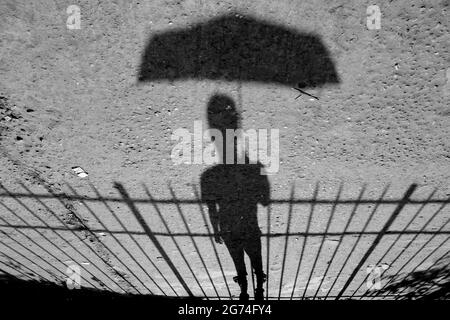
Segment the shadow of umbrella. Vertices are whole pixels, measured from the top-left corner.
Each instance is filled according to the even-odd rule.
[[[189,27],[158,33],[150,39],[143,54],[138,77],[139,82],[165,80],[173,81],[190,79],[236,81],[239,85],[239,100],[241,100],[240,87],[242,82],[271,83],[286,86],[297,86],[301,88],[307,88],[339,83],[339,78],[329,53],[319,36],[309,33],[301,33],[296,30],[252,17],[235,14],[231,14],[218,17]],[[237,281],[241,287],[243,297],[248,297],[244,257],[244,250],[250,256],[257,278],[256,294],[260,299],[263,291],[262,286],[265,275],[262,269],[259,231],[256,216],[257,198],[262,194],[270,193],[267,182],[267,188],[255,188],[255,185],[266,183],[252,183],[252,180],[261,181],[260,166],[216,166],[202,174],[202,195],[206,194],[205,189],[211,191],[213,195],[206,196],[210,202],[208,208],[211,213],[217,199],[225,199],[222,193],[237,189],[245,183],[250,184],[246,193],[242,191],[235,192],[236,196],[227,201],[221,201],[221,212],[232,221],[225,225],[225,241],[235,264],[238,275]],[[212,107],[219,107],[217,121],[211,125],[215,130],[238,129],[237,120],[231,121],[228,117],[223,118],[223,111],[234,103],[226,95],[212,97],[221,103],[213,103]],[[233,228],[240,223],[251,231],[245,233],[239,228]],[[232,220],[233,215],[242,220]]]
[[[296,85],[302,88],[306,88],[339,83],[339,78],[329,53],[318,35],[307,33],[300,33],[296,30],[251,17],[233,14],[218,17],[206,22],[199,23],[191,27],[159,33],[151,38],[143,55],[138,77],[139,81],[190,79],[202,79],[236,81],[248,81],[264,83],[274,83],[291,86]]]

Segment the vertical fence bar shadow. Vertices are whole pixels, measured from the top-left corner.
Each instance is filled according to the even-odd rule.
[[[285,267],[289,238],[288,236],[291,222],[292,219],[293,203],[295,189],[295,185],[293,184],[291,188],[290,196],[290,200],[288,212],[287,222],[286,229],[286,233],[284,249],[282,265],[280,281],[278,297],[278,301],[279,299],[280,301],[283,282]]]
[[[38,247],[44,252],[49,255],[54,259],[62,264],[65,264],[61,260],[31,238],[20,229],[16,231],[26,238],[29,242]],[[16,243],[35,256],[35,253],[28,248],[24,246],[19,242],[15,239],[3,231],[0,231],[2,234],[12,241]],[[1,205],[14,215],[14,217],[18,219],[26,225],[31,226],[19,216],[10,208],[4,204],[0,202],[0,206]],[[62,271],[54,266],[44,259],[36,255],[40,259],[52,268],[56,270],[57,273],[62,273],[63,277],[65,275]],[[5,218],[0,217],[0,221],[6,225],[11,226],[11,224],[4,219]],[[38,234],[43,235],[39,230],[35,230]],[[44,237],[48,241],[51,245],[52,243],[48,238]],[[56,245],[55,248],[59,248]]]
[[[266,266],[267,273],[266,290],[266,299],[269,299],[269,288],[270,274],[269,270],[270,264],[270,237],[267,237],[266,246],[267,257]],[[267,207],[267,233],[269,236],[271,229],[271,220],[272,204],[268,203],[270,204]]]
[[[149,238],[162,256],[166,262],[169,266],[169,267],[183,287],[189,296],[193,297],[193,294],[176,268],[174,264],[169,257],[163,248],[138,210],[134,203],[133,203],[123,185],[119,183],[115,183],[114,185],[122,196],[128,206],[135,217],[147,234]]]
[[[224,268],[233,268],[229,258],[224,264],[213,240],[206,213],[197,190],[193,185],[194,199],[183,199],[178,197],[169,184],[170,199],[155,199],[144,184],[146,199],[132,199],[121,183],[115,183],[114,187],[119,191],[120,197],[105,197],[91,184],[95,197],[83,196],[68,184],[69,194],[56,194],[47,188],[48,194],[36,194],[22,184],[26,193],[14,193],[2,186],[4,193],[0,193],[0,272],[10,277],[17,276],[32,281],[51,282],[63,287],[67,275],[62,268],[65,259],[78,260],[63,249],[45,232],[49,232],[77,255],[92,265],[82,279],[91,287],[114,292],[118,287],[125,294],[130,294],[130,288],[138,294],[155,296],[154,286],[164,296],[183,297],[174,287],[181,285],[188,297],[194,297],[186,274],[181,273],[179,262],[183,261],[192,277],[205,299],[233,299]],[[291,188],[289,197],[284,200],[273,199],[267,208],[267,232],[261,234],[266,240],[266,299],[365,299],[386,298],[402,299],[417,298],[441,298],[447,294],[450,272],[447,268],[437,269],[435,264],[448,258],[449,250],[450,220],[446,209],[450,199],[434,199],[435,189],[423,200],[410,200],[417,186],[412,184],[400,199],[384,199],[390,187],[385,187],[378,199],[368,199],[364,197],[366,185],[362,186],[355,199],[342,199],[342,183],[333,199],[319,199],[319,183],[315,184],[311,199],[294,199],[295,185]],[[365,273],[366,265],[376,251],[381,251],[374,265],[380,264],[391,250],[397,246],[402,235],[411,235],[406,244],[390,262],[394,271],[380,279],[385,282],[381,289],[359,291],[370,275]],[[103,248],[122,265],[132,277],[117,274],[94,263],[93,256],[110,268],[112,263],[107,261],[79,235],[85,233],[97,241],[100,232],[110,235],[113,243],[102,243]],[[150,227],[137,207],[139,203],[152,205],[162,224],[163,231]],[[135,237],[146,236],[171,270],[162,270]],[[382,204],[396,205],[378,231],[369,231],[368,225],[378,220],[373,218]],[[110,203],[123,203],[142,229],[136,230],[128,228],[124,222],[130,215],[119,218]],[[182,231],[176,233],[169,225],[158,205],[171,205],[173,212],[177,211]],[[286,228],[278,232],[272,228],[272,213],[279,210],[283,204],[289,204],[286,216]],[[75,227],[67,225],[55,208],[42,200],[56,201],[74,214]],[[182,207],[186,205],[198,205],[199,216],[195,223],[204,223],[204,230],[199,232],[187,222],[188,212]],[[363,227],[355,231],[348,231],[362,204],[374,204],[367,217],[359,221]],[[119,224],[119,229],[109,228],[89,202],[93,201],[102,204],[106,214]],[[28,205],[21,198],[28,198],[46,210],[60,225],[52,226],[35,212],[37,207]],[[406,205],[420,205],[407,218],[403,227],[398,230],[391,230]],[[282,255],[279,283],[271,279],[270,262],[274,254]],[[318,206],[331,206],[328,217],[323,219],[323,227],[317,231],[312,226],[318,214]],[[86,209],[86,214],[94,219],[95,228],[86,223],[70,205],[70,201],[76,201]],[[187,238],[193,246],[193,254],[200,259],[198,265],[186,257],[180,245]],[[294,210],[295,203],[310,207],[301,223],[292,224],[293,218],[298,211]],[[420,226],[415,227],[417,218],[425,209],[428,204],[438,204]],[[336,216],[341,204],[351,206],[348,218],[341,221]],[[169,257],[164,246],[164,238],[171,239],[177,251]],[[214,271],[223,279],[228,295],[221,295]],[[282,247],[278,252],[271,252],[271,238],[280,238]],[[126,235],[139,250],[132,249],[121,242],[119,235]],[[364,251],[358,247],[363,236],[374,237]],[[329,250],[325,242],[328,237],[337,238],[337,245]],[[357,238],[348,250],[341,250],[345,239]],[[19,208],[41,224],[36,225],[19,214]],[[293,236],[303,239],[298,248],[288,243]],[[79,240],[81,247],[76,247],[64,235],[69,234]],[[151,282],[151,287],[133,270],[137,267]],[[129,264],[116,252],[120,248],[133,263]],[[160,276],[155,278],[146,266],[148,261]],[[323,289],[328,276],[333,276],[334,280],[329,288]],[[283,294],[283,286],[288,283],[293,285],[288,294]],[[444,280],[442,285],[429,280],[438,276]],[[12,199],[17,208],[3,202],[4,198]],[[98,279],[98,274],[112,283],[112,287]],[[439,228],[431,225],[439,218],[443,220]],[[135,281],[147,290],[144,294],[131,280]],[[353,266],[348,273],[343,272],[350,262]],[[418,241],[421,235],[430,236],[426,241]],[[205,290],[207,286],[215,293],[209,296]],[[170,291],[164,289],[158,281],[166,283]],[[298,287],[299,283],[305,284],[299,294]],[[311,242],[319,246],[311,251]],[[287,261],[289,257],[295,258],[294,264]],[[393,237],[392,243],[386,240],[388,235]],[[408,249],[415,249],[410,255],[406,256]],[[361,257],[352,258],[358,250]],[[413,288],[422,288],[420,292],[415,292]],[[421,267],[434,260],[427,268]],[[140,257],[145,257],[145,263],[141,263]],[[340,231],[333,231],[337,224]],[[89,250],[90,254],[83,253],[84,249]],[[319,290],[326,293],[319,296]]]
[[[203,289],[195,273],[186,257],[181,249],[181,248],[178,242],[171,232],[167,222],[165,219],[158,206],[153,200],[152,202],[153,206],[159,217],[164,226],[166,231],[169,235],[170,236],[182,259],[188,268],[191,274],[196,282],[197,285],[202,292],[206,298],[206,294]],[[148,189],[145,185],[144,187],[145,191],[150,200],[154,199],[153,198]]]
[[[139,242],[136,240],[135,235],[132,235],[124,224],[119,218],[111,207],[105,200],[101,195],[97,189],[90,183],[90,186],[94,191],[103,204],[111,214],[112,217],[118,222],[121,227],[133,242],[140,251],[155,269],[172,291],[178,298],[178,294],[170,283],[165,276],[154,262],[148,255]],[[157,283],[144,267],[139,263],[137,262],[139,266],[152,282],[162,291],[162,290]],[[134,256],[127,250],[128,254]]]
[[[402,235],[401,233],[397,235],[396,236],[391,244],[385,251],[385,252],[378,260],[374,265],[376,266],[380,264],[388,254],[395,246],[398,242],[399,238],[400,239]],[[414,215],[404,227],[403,227],[402,231],[405,232],[419,215],[425,207],[426,206],[426,202],[419,207],[419,208]],[[354,292],[352,296],[357,292],[366,281],[368,279],[369,275],[368,273],[361,282]],[[427,199],[426,201],[430,201],[436,192],[435,188],[430,194]],[[384,276],[383,275],[385,270],[382,270],[380,277]],[[360,298],[361,300],[364,296],[368,295],[366,291],[366,294],[362,295]],[[424,228],[420,229],[424,231]]]
[[[24,277],[29,279],[29,281],[35,281],[35,279],[28,274],[24,272],[19,269],[15,268],[14,271],[19,273]],[[12,274],[8,272],[2,268],[0,268],[0,273],[1,273],[10,277],[14,278],[13,274]],[[33,274],[33,271],[25,266],[24,265],[20,265],[20,267],[22,267],[30,271],[31,274]],[[0,264],[1,264],[6,267],[11,269],[12,267],[4,263],[5,262],[0,262]],[[6,257],[11,260],[12,259],[10,256],[6,255],[3,255]],[[38,278],[42,279],[39,281],[46,280],[41,277]]]
[[[310,212],[309,213],[308,220],[306,228],[306,233],[308,233],[310,229],[313,216],[315,211],[316,203],[317,198],[319,190],[319,183],[316,183],[313,196],[313,201],[311,204]],[[293,296],[295,291],[297,281],[299,273],[301,269],[301,266],[305,250],[308,238],[309,237],[305,236],[303,241],[302,248],[298,265],[295,279],[294,284],[291,295],[291,300]],[[306,286],[305,289],[301,298],[302,300],[305,298],[306,292]]]
[[[153,293],[145,284],[130,268],[130,267],[125,264],[112,250],[108,250],[118,262],[119,260],[121,264],[130,274],[132,274],[135,279],[145,288],[153,295]],[[91,215],[104,229],[107,229],[106,225],[99,219],[95,213],[91,208],[85,201],[80,201],[83,205]],[[119,241],[118,240],[114,234],[111,234],[112,237],[118,245],[120,247],[126,252],[129,254],[128,250],[125,248],[123,244]],[[70,190],[75,196],[79,196],[77,192],[70,186],[68,186]],[[136,260],[133,255],[130,255],[130,256],[134,262],[138,264]],[[166,295],[164,291],[157,285],[158,288],[162,291],[164,295]],[[140,293],[140,291],[133,285],[132,285],[135,289],[136,290]],[[95,234],[92,231],[91,234]]]
[[[392,224],[401,211],[408,201],[410,197],[417,187],[417,184],[412,184],[408,189],[400,202],[384,226],[362,258],[349,277],[339,293],[336,298],[337,299],[341,298],[343,294],[347,288],[353,280],[357,273],[363,265],[378,244],[386,232]]]
[[[316,298],[317,294],[323,283],[333,262],[340,247],[343,241],[344,234],[348,229],[354,217],[363,195],[366,189],[366,185],[364,184],[360,192],[356,202],[344,228],[343,233],[339,235],[338,245],[335,248],[321,280],[313,298],[314,299]],[[327,293],[327,297],[329,292],[331,288],[330,288]]]
[[[420,252],[422,252],[426,246],[428,244],[435,238],[437,234],[434,234],[422,245],[420,249],[415,252],[413,256],[408,259],[399,269],[396,274],[390,279],[394,279],[396,275],[400,273]],[[435,247],[431,253],[430,253],[417,264],[410,273],[414,273],[422,263],[426,260],[439,249],[449,240],[450,240],[449,238],[442,240],[439,245]],[[450,220],[450,217],[446,222],[438,231],[438,232],[443,228],[449,224]],[[390,281],[388,281],[379,292],[385,288],[389,285]],[[447,252],[443,255],[445,255],[449,252]]]
[[[81,243],[84,243],[82,238],[71,228],[63,221],[58,217],[56,213],[43,203],[40,199],[21,184],[21,186],[25,188],[32,199],[37,199],[35,200],[49,211],[53,217],[54,217],[69,231],[81,241]],[[42,223],[48,228],[52,230],[51,226],[45,221],[40,217],[23,202],[17,197],[11,194],[4,186],[0,184],[1,188],[6,191],[6,193],[35,218]],[[65,244],[76,252],[87,261],[92,263],[91,259],[90,259],[76,248],[74,247],[72,243],[63,237],[57,232],[53,229],[53,233]],[[99,271],[99,273],[104,275],[115,284],[125,293],[128,291],[125,289],[100,268],[95,264],[93,262],[93,266]],[[100,257],[98,253],[86,244],[86,247],[92,251],[100,260],[104,261],[102,257]],[[110,290],[114,290],[112,288],[108,287]]]
[[[438,298],[443,298],[448,300],[450,297],[450,251],[447,251],[438,258],[438,259],[424,270],[417,271],[417,265],[407,276],[400,279],[397,283],[387,286],[382,290],[390,291],[394,291],[398,292],[394,300],[404,300],[416,297],[424,300]],[[436,279],[440,279],[440,282],[435,286],[430,286],[429,283],[436,284]],[[406,290],[410,290],[409,294],[401,294]],[[438,266],[442,260],[444,266]],[[423,289],[425,286],[425,292]]]
[[[405,279],[415,274],[420,265],[429,258],[449,240],[448,238],[443,241],[431,252],[416,265],[411,272],[408,273],[406,277],[402,278]],[[397,299],[403,295],[401,294],[409,288],[405,286],[397,292],[397,294],[396,299]],[[450,251],[446,251],[438,260],[438,261],[448,255]],[[432,265],[429,266],[429,267],[424,270],[424,272],[430,271],[432,269]],[[390,285],[385,285],[382,289],[382,290],[388,288],[389,286]],[[450,271],[446,273],[446,277],[447,279]],[[422,284],[425,280],[422,279]]]
[[[202,256],[195,240],[193,236],[191,235],[190,237],[191,241],[194,246],[196,252],[199,257],[203,267],[211,283],[216,295],[219,299],[220,301],[220,296],[213,281],[207,266],[206,265],[205,261]],[[186,229],[189,234],[192,234],[189,225],[186,220],[186,218],[182,211],[179,203],[174,191],[169,183],[168,187],[170,191],[173,200],[176,206],[177,210]]]
[[[347,256],[338,273],[328,291],[325,297],[325,299],[327,299],[332,291],[332,290],[340,277],[345,267],[349,261],[353,253],[356,249],[361,239],[369,224],[372,220],[387,192],[388,192],[389,186],[389,185],[384,188],[384,189],[379,198],[376,202],[376,204],[371,212],[362,229],[362,230],[361,234],[360,232],[357,239],[350,250],[348,255]]]
[[[337,193],[335,202],[333,204],[332,209],[327,222],[326,225],[325,234],[328,233],[328,231],[335,213],[339,198],[340,198],[342,191],[343,186],[342,185],[342,181],[339,186],[339,188],[338,193]],[[322,238],[317,254],[315,255],[315,259],[305,288],[304,294],[306,293],[312,276],[315,270],[316,265],[322,250],[324,242],[325,242],[326,235],[324,235]],[[317,293],[317,290],[315,295],[313,299],[314,299]]]
[[[57,198],[58,202],[65,208],[68,210],[71,216],[76,222],[79,227],[82,228],[86,235],[90,238],[89,240],[98,244],[103,244],[99,238],[84,222],[82,218],[77,215],[70,204],[66,202],[64,202],[62,198],[56,196],[49,186],[44,186],[49,194]],[[116,270],[109,260],[101,254],[91,248],[92,251],[96,252],[97,256],[112,270],[114,270],[114,274],[122,279],[123,283],[129,284],[129,288],[125,288],[127,292],[131,287],[135,291],[140,294],[141,293],[137,287],[121,272],[116,271]],[[39,199],[35,197],[36,200],[46,209],[53,213],[53,216],[60,222],[67,226],[67,224],[47,205]],[[109,247],[101,245],[102,247],[107,253],[112,255],[116,260],[116,261],[121,262],[117,256]],[[30,193],[33,192],[29,189],[22,183],[21,186],[25,189]],[[80,202],[90,211],[84,200],[81,199]],[[128,270],[133,274],[129,268],[122,263],[121,264]],[[78,234],[74,233],[77,237],[81,239]]]
[[[415,234],[413,238],[400,252],[390,264],[394,264],[406,251],[417,238],[426,228],[434,219],[445,207],[449,202],[444,202],[439,208],[439,209],[435,211],[431,217],[429,217],[420,230],[419,233]],[[390,278],[384,285],[381,289],[371,296],[373,298],[377,297],[381,293],[382,293],[384,288],[389,285],[389,284],[403,269],[413,258],[417,256],[417,254],[423,250],[430,241],[434,238],[436,234],[434,234],[431,239],[430,239],[423,244],[420,249],[416,251],[417,252],[401,266],[397,271],[395,275],[390,277]],[[440,227],[438,231],[440,231],[449,223],[450,219],[447,219],[447,222]],[[381,276],[384,274],[382,272]],[[418,210],[421,211],[421,209]]]

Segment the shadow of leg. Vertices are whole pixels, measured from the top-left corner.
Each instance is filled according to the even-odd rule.
[[[250,236],[248,240],[246,241],[244,249],[251,261],[253,269],[252,272],[255,272],[256,277],[255,300],[259,301],[264,300],[264,293],[263,284],[266,280],[266,276],[263,271],[261,251],[261,242],[260,235],[256,234]]]
[[[247,275],[246,268],[244,260],[244,250],[243,241],[240,239],[233,239],[229,237],[225,236],[223,238],[226,246],[234,263],[236,270],[237,276],[232,279],[239,284],[241,290],[240,297],[240,301],[246,301],[250,298],[247,292],[248,288]]]

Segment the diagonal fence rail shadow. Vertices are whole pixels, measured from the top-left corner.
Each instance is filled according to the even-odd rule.
[[[147,186],[143,185],[144,198],[133,198],[121,183],[114,183],[119,196],[105,196],[90,184],[91,195],[86,195],[67,184],[70,194],[56,194],[50,191],[37,193],[22,185],[23,191],[13,192],[1,185],[0,194],[0,274],[7,278],[65,286],[68,280],[75,281],[69,270],[74,265],[82,267],[79,279],[82,287],[112,293],[169,297],[198,297],[204,299],[238,299],[239,287],[230,281],[236,273],[229,254],[224,246],[215,243],[204,205],[195,186],[192,191],[194,198],[180,198],[172,186],[167,187],[171,198],[154,198]],[[259,213],[261,231],[263,264],[267,275],[265,299],[433,299],[448,298],[450,235],[448,199],[435,198],[436,189],[425,197],[415,197],[416,185],[410,185],[401,197],[393,198],[387,186],[376,198],[366,198],[367,188],[366,184],[351,198],[344,198],[345,185],[339,185],[332,198],[321,197],[318,183],[309,198],[296,198],[294,185],[286,199],[272,199],[266,210]],[[63,215],[69,209],[69,219]]]

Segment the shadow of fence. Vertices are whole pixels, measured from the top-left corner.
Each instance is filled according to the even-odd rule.
[[[174,190],[169,186],[171,198],[155,198],[147,187],[143,185],[145,197],[132,198],[123,185],[116,183],[116,196],[104,196],[92,184],[90,195],[82,195],[69,185],[67,194],[56,194],[49,190],[37,194],[22,184],[23,192],[12,192],[2,185],[0,196],[0,274],[3,278],[73,287],[80,285],[84,288],[128,295],[146,295],[168,297],[199,297],[205,299],[237,299],[239,287],[230,281],[235,274],[234,266],[225,247],[215,243],[205,208],[199,198],[199,191],[193,186],[191,199],[178,198]],[[417,185],[411,185],[401,197],[388,196],[389,187],[384,188],[378,197],[370,198],[365,197],[366,186],[362,187],[354,198],[342,198],[343,186],[338,187],[333,198],[319,198],[320,187],[317,183],[310,198],[294,198],[294,186],[289,199],[273,199],[268,207],[258,211],[258,215],[262,236],[262,254],[268,279],[265,285],[266,299],[431,299],[449,298],[449,213],[447,205],[450,199],[435,199],[436,190],[419,199],[414,193]],[[250,288],[255,287],[255,278],[251,276]]]

